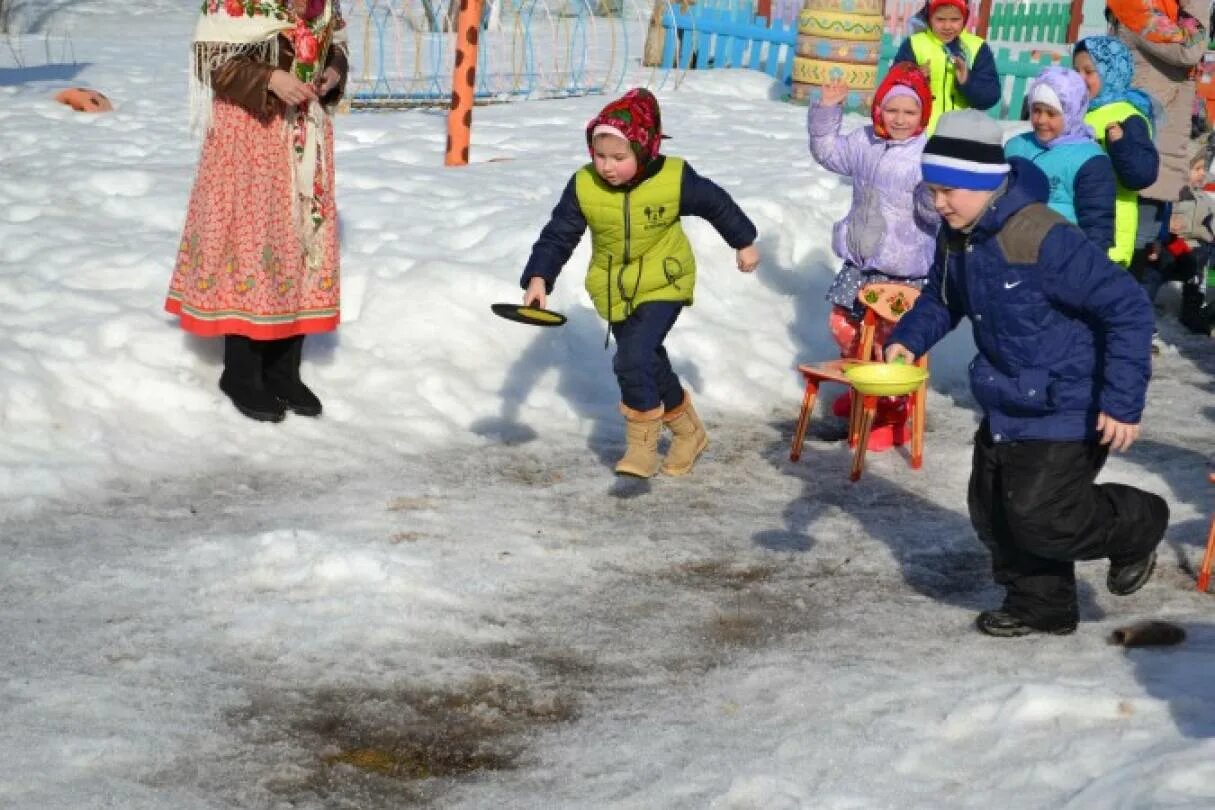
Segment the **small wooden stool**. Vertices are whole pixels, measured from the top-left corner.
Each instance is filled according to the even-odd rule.
[[[1200,592],[1206,593],[1210,583],[1212,565],[1215,561],[1215,516],[1213,516],[1208,534],[1206,550],[1200,569],[1197,581],[1197,587]],[[1215,485],[1215,471],[1209,474],[1209,481]]]
[[[920,293],[914,287],[893,283],[868,284],[858,292],[858,300],[867,308],[861,326],[857,357],[798,365],[797,369],[805,381],[805,391],[790,451],[790,461],[799,460],[812,410],[816,401],[820,385],[826,381],[852,387],[842,370],[848,366],[860,362],[882,361],[881,347],[876,344],[877,321],[896,322],[913,306]],[[851,400],[852,405],[848,426],[848,440],[854,451],[850,480],[857,481],[862,473],[869,436],[876,416],[878,396],[861,395],[853,388]],[[912,425],[910,467],[920,469],[922,465],[928,387],[926,382],[909,396],[909,419]],[[926,367],[929,359],[925,355],[917,359],[916,365]]]

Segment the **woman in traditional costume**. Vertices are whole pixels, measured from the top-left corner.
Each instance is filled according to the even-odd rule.
[[[192,119],[206,134],[165,308],[179,317],[183,330],[202,337],[224,336],[224,369],[218,385],[242,414],[261,421],[281,421],[287,409],[305,416],[319,416],[322,403],[299,379],[304,335],[336,330],[339,320],[339,251],[334,186],[332,109],[343,93],[347,70],[344,27],[337,0],[205,0],[194,36],[190,78]]]

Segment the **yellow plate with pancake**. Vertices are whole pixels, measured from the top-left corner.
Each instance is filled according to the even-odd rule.
[[[927,369],[917,366],[900,363],[861,363],[844,369],[844,374],[855,389],[863,394],[881,396],[898,396],[908,394],[916,390],[929,377]]]
[[[491,305],[491,310],[496,314],[508,320],[534,325],[549,327],[559,326],[565,323],[567,319],[563,314],[545,309],[509,303],[498,303]]]

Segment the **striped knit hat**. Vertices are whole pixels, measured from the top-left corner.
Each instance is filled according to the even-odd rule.
[[[934,134],[928,140],[921,157],[923,182],[945,187],[987,191],[997,189],[1010,170],[1004,154],[1002,132],[998,124],[983,113],[972,109],[947,112],[941,116]]]

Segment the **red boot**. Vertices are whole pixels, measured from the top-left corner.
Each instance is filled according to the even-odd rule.
[[[850,418],[851,408],[851,390],[849,389],[835,399],[832,404],[831,409],[834,416],[845,419]]]

